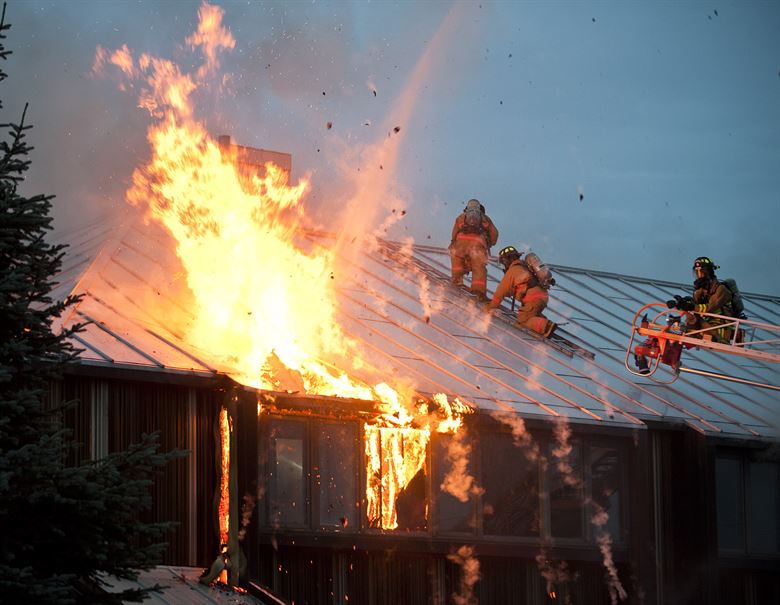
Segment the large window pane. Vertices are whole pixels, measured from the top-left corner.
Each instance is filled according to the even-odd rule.
[[[749,464],[750,482],[750,544],[749,548],[752,553],[777,553],[780,549],[779,525],[778,520],[780,516],[780,498],[778,480],[778,473],[780,465],[773,463],[753,462]]]
[[[550,514],[550,529],[552,537],[569,538],[583,538],[583,531],[582,458],[580,445],[574,443],[570,452],[565,458],[560,459],[551,454],[549,458],[548,474],[549,488]]]
[[[497,535],[538,536],[540,527],[538,482],[539,478],[538,465],[534,462],[529,462],[520,448],[515,447],[510,436],[501,434],[499,435],[486,435],[482,444],[483,478],[485,493],[483,497],[483,526],[485,534]]]
[[[458,475],[454,473],[454,467],[463,462],[468,461],[466,468],[461,470],[467,474],[473,476],[473,448],[468,440],[461,440],[449,435],[437,435],[434,444],[433,456],[435,472],[433,486],[437,499],[438,530],[442,532],[461,532],[474,533],[476,524],[475,515],[475,496],[469,492],[469,485],[462,481],[458,482]],[[458,490],[450,490],[458,492],[458,498],[440,487],[448,477],[452,480],[450,484],[460,483]],[[460,498],[464,496],[468,497],[464,503]]]
[[[594,512],[601,510],[605,511],[609,517],[607,522],[603,527],[612,537],[614,541],[619,541],[621,537],[621,473],[619,457],[619,450],[613,448],[597,447],[590,447],[590,464],[592,499],[598,507]]]
[[[300,526],[305,524],[306,514],[305,452],[304,447],[305,428],[303,422],[275,420],[270,425],[270,467],[269,480],[270,522],[276,526]]]
[[[357,500],[355,456],[356,436],[356,427],[351,424],[326,424],[320,426],[318,443],[319,465],[314,471],[319,494],[319,522],[321,526],[342,529],[356,529],[356,504]]]
[[[718,544],[720,549],[743,550],[745,529],[744,522],[744,498],[741,460],[728,458],[716,458],[717,525],[718,529]]]

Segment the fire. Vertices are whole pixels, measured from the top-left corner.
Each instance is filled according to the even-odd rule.
[[[395,529],[398,525],[396,502],[400,491],[404,489],[421,469],[425,461],[428,441],[431,434],[427,431],[409,428],[383,427],[365,425],[365,446],[367,462],[367,514],[369,525],[386,529]]]
[[[386,529],[398,528],[398,497],[424,469],[431,432],[452,433],[461,428],[463,415],[472,411],[456,398],[452,403],[443,393],[434,395],[432,403],[420,402],[411,416],[402,414],[400,419],[388,414],[380,417],[377,424],[364,426],[367,482],[366,487],[367,515],[370,526]],[[424,512],[423,517],[427,520],[427,508]]]
[[[101,49],[97,61],[108,61],[127,72],[145,75],[146,86],[139,103],[161,119],[148,129],[151,161],[134,172],[128,202],[144,209],[173,236],[188,288],[193,296],[193,321],[188,320],[187,339],[201,354],[243,384],[270,390],[284,390],[300,381],[306,393],[376,400],[395,405],[401,396],[383,383],[371,386],[350,378],[346,372],[335,370],[334,365],[358,367],[365,365],[356,353],[354,343],[343,334],[335,318],[337,307],[333,276],[339,271],[332,251],[307,252],[295,239],[305,221],[302,201],[311,184],[305,178],[290,186],[286,171],[268,162],[262,174],[245,174],[238,170],[234,157],[220,148],[197,119],[191,96],[218,64],[217,50],[234,46],[232,35],[220,25],[222,10],[203,4],[198,32],[187,39],[191,46],[202,46],[206,62],[191,76],[167,61],[143,55],[136,63],[126,48],[112,55]],[[296,375],[295,381],[280,379],[276,361]]]
[[[232,428],[231,420],[227,409],[223,407],[220,411],[219,418],[219,429],[221,452],[218,514],[219,532],[221,547],[221,553],[223,558],[227,556],[229,539],[230,513],[230,492],[229,488],[230,474],[230,439]],[[226,568],[220,572],[219,579],[222,583],[228,584],[228,573]]]
[[[444,395],[436,395],[437,420],[405,408],[416,396],[410,388],[396,389],[383,382],[371,385],[350,375],[353,370],[371,367],[338,325],[334,275],[340,273],[335,251],[310,248],[299,236],[306,223],[303,201],[311,186],[307,178],[290,185],[286,171],[270,163],[253,175],[239,170],[235,156],[215,142],[199,119],[193,96],[206,89],[219,68],[219,54],[236,46],[231,32],[222,25],[223,10],[204,2],[199,10],[199,29],[185,40],[188,47],[204,56],[202,65],[189,74],[170,61],[143,54],[136,60],[127,45],[112,53],[98,48],[94,71],[111,64],[125,76],[141,82],[140,105],[155,118],[146,135],[152,152],[148,162],[135,170],[127,200],[145,211],[149,219],[162,225],[172,237],[192,301],[178,313],[170,308],[166,320],[185,328],[185,338],[199,355],[243,384],[270,391],[302,390],[306,393],[384,402],[390,413],[374,425],[365,426],[367,473],[381,478],[367,486],[368,514],[380,528],[397,527],[396,497],[423,468],[431,430],[455,431],[466,406],[453,408]],[[223,466],[220,506],[220,536],[227,543],[227,484],[229,469]],[[223,442],[223,465],[229,460],[229,419],[224,409],[219,416]]]
[[[231,421],[227,409],[223,407],[220,411],[219,420],[219,428],[221,451],[219,498],[218,512],[220,543],[224,545],[228,545],[229,519],[229,497],[230,447]]]

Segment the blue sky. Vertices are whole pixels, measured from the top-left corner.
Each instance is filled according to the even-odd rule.
[[[447,246],[453,219],[469,197],[481,199],[500,230],[499,245],[526,246],[551,263],[689,282],[693,258],[707,254],[721,266],[720,277],[734,276],[745,291],[780,295],[780,35],[780,2],[525,2],[464,3],[358,2],[223,2],[224,20],[236,39],[236,48],[223,58],[223,72],[232,74],[232,94],[204,102],[200,114],[213,134],[229,133],[241,144],[292,152],[295,174],[311,176],[311,215],[324,222],[343,191],[344,149],[351,149],[357,169],[363,148],[383,140],[396,114],[404,119],[397,143],[397,164],[388,186],[407,208],[407,216],[387,233],[392,238],[411,236],[421,243]],[[35,149],[27,192],[55,193],[57,225],[62,234],[92,216],[119,211],[132,170],[149,154],[144,137],[150,117],[113,81],[89,75],[97,45],[112,49],[126,43],[132,50],[188,61],[179,46],[196,25],[198,2],[11,2],[5,19],[13,25],[5,44],[15,52],[4,67],[10,78],[2,86],[3,120],[14,120],[27,100]],[[410,113],[399,113],[399,100],[414,87],[414,104]],[[421,84],[410,79],[423,58],[429,63]]]

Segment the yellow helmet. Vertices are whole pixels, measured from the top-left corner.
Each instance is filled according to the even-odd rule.
[[[505,270],[516,260],[520,259],[521,255],[515,247],[511,246],[506,246],[500,250],[498,258],[499,262],[503,265]]]

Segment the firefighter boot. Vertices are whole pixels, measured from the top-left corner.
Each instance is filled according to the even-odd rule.
[[[634,356],[635,363],[637,367],[639,374],[646,375],[650,373],[649,365],[646,357],[636,354]]]
[[[546,338],[551,338],[555,331],[557,327],[557,324],[551,321],[548,321],[548,324],[543,335]]]

